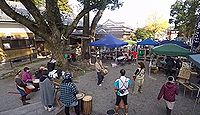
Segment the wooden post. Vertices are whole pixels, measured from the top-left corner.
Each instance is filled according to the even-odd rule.
[[[31,54],[32,55],[31,53],[29,56],[30,62],[32,62]]]
[[[12,67],[13,67],[11,59],[9,59],[9,61],[12,69]]]

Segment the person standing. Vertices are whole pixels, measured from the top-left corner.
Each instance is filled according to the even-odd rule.
[[[98,86],[102,86],[102,82],[104,78],[104,77],[101,73],[101,72],[104,68],[104,67],[101,60],[100,61],[100,57],[97,57],[96,60],[95,67],[97,74],[98,80],[97,84]]]
[[[173,73],[172,67],[173,68],[175,64],[173,58],[172,58],[169,56],[167,56],[166,60],[165,58],[166,66],[166,76],[172,75]]]
[[[24,105],[31,104],[25,101],[27,100],[30,100],[30,98],[26,98],[27,94],[25,89],[27,85],[21,80],[21,71],[17,72],[17,73],[15,77],[15,81],[17,89],[19,92],[21,96],[22,104]]]
[[[115,108],[116,114],[118,114],[119,106],[121,100],[123,100],[123,101],[125,105],[125,115],[128,115],[128,108],[127,97],[129,93],[129,91],[128,91],[131,84],[131,80],[125,76],[126,71],[123,69],[121,69],[120,72],[121,75],[119,79],[117,79],[114,83],[114,89],[116,93],[116,99]]]
[[[175,62],[176,69],[175,80],[176,80],[178,75],[179,75],[180,70],[182,66],[182,62],[180,58],[176,57],[178,58],[175,60],[176,64]]]
[[[139,62],[138,65],[138,67],[134,74],[133,78],[135,82],[134,87],[134,93],[136,94],[139,93],[137,92],[142,93],[142,89],[144,82],[145,70],[145,66],[143,62]]]
[[[43,70],[42,74],[43,72],[43,74],[40,78],[40,84],[39,82],[40,87],[40,91],[41,101],[43,105],[45,110],[51,111],[54,110],[53,103],[54,105],[55,93],[54,84],[52,80],[48,75],[48,71],[47,70]]]
[[[48,61],[50,62],[47,62],[47,68],[49,72],[54,70],[55,69],[56,61],[56,60],[52,58]]]
[[[69,110],[70,107],[74,107],[76,115],[80,115],[80,113],[78,101],[76,95],[77,93],[78,95],[78,91],[75,84],[72,81],[72,74],[70,73],[65,73],[64,78],[65,79],[61,82],[60,87],[60,101],[64,104],[65,108],[65,113],[66,115],[70,115]]]
[[[171,115],[171,112],[174,106],[175,100],[176,95],[178,95],[178,88],[175,82],[174,81],[174,77],[170,76],[167,78],[167,82],[163,85],[157,98],[159,100],[163,97],[166,103],[167,115]]]

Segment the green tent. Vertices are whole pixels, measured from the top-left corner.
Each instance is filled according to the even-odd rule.
[[[175,44],[165,44],[163,45],[157,46],[152,49],[152,53],[155,54],[160,55],[175,56],[182,56],[187,57],[191,54],[193,54],[188,50]]]
[[[131,40],[124,40],[124,42],[126,42],[130,45],[136,44],[138,42]]]

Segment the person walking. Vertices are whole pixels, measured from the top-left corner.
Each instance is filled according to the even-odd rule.
[[[178,88],[175,82],[173,81],[175,81],[173,76],[170,76],[167,78],[167,82],[163,85],[157,98],[159,100],[163,97],[166,103],[167,114],[165,115],[171,115],[171,112],[174,106],[175,100],[176,95],[178,95]]]
[[[100,61],[100,57],[97,57],[96,60],[95,67],[97,74],[98,80],[97,84],[98,86],[102,86],[102,84],[104,77],[101,73],[101,72],[104,68],[104,67],[101,60]]]
[[[23,105],[31,104],[25,101],[27,100],[30,100],[30,98],[26,98],[27,94],[26,90],[25,89],[27,85],[22,81],[21,76],[21,71],[18,71],[15,77],[15,81],[17,89],[19,92],[21,96],[21,100]]]
[[[145,70],[145,66],[143,62],[139,62],[138,65],[138,67],[133,76],[134,82],[135,80],[133,91],[134,95],[135,94],[139,93],[137,92],[142,93],[142,89],[144,82]]]
[[[125,115],[128,115],[128,108],[127,97],[129,93],[129,88],[131,84],[131,80],[125,76],[126,72],[124,69],[121,69],[120,72],[121,75],[120,78],[117,79],[114,83],[114,89],[116,93],[116,98],[115,109],[116,115],[118,115],[119,105],[121,100],[123,100],[125,107]]]
[[[45,71],[44,69],[42,73],[44,74],[40,77],[40,84],[39,82],[40,90],[41,101],[43,105],[45,110],[51,111],[54,110],[53,103],[54,105],[55,94],[55,90],[53,81],[48,75],[48,73],[47,68]]]
[[[70,107],[74,107],[76,115],[80,115],[80,111],[78,101],[76,95],[77,93],[78,95],[78,91],[75,84],[72,81],[72,74],[70,73],[65,73],[64,78],[65,79],[61,82],[60,87],[60,101],[64,104],[65,108],[65,113],[66,115],[70,115],[69,110]]]

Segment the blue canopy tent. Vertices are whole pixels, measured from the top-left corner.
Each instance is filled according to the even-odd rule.
[[[114,36],[111,34],[109,34],[107,35],[99,40],[98,40],[94,42],[89,43],[90,46],[104,46],[110,48],[116,48],[126,45],[128,45],[128,43],[118,39]]]
[[[164,40],[160,42],[160,45],[165,44],[175,44],[184,48],[188,49],[192,48],[191,47],[184,43],[185,42],[174,40]]]
[[[193,55],[189,55],[189,60],[199,68],[200,68],[200,54],[197,54]]]
[[[147,38],[149,39],[146,39],[142,41],[137,43],[137,45],[150,45],[155,46],[159,44],[159,43],[155,41],[151,38]]]

